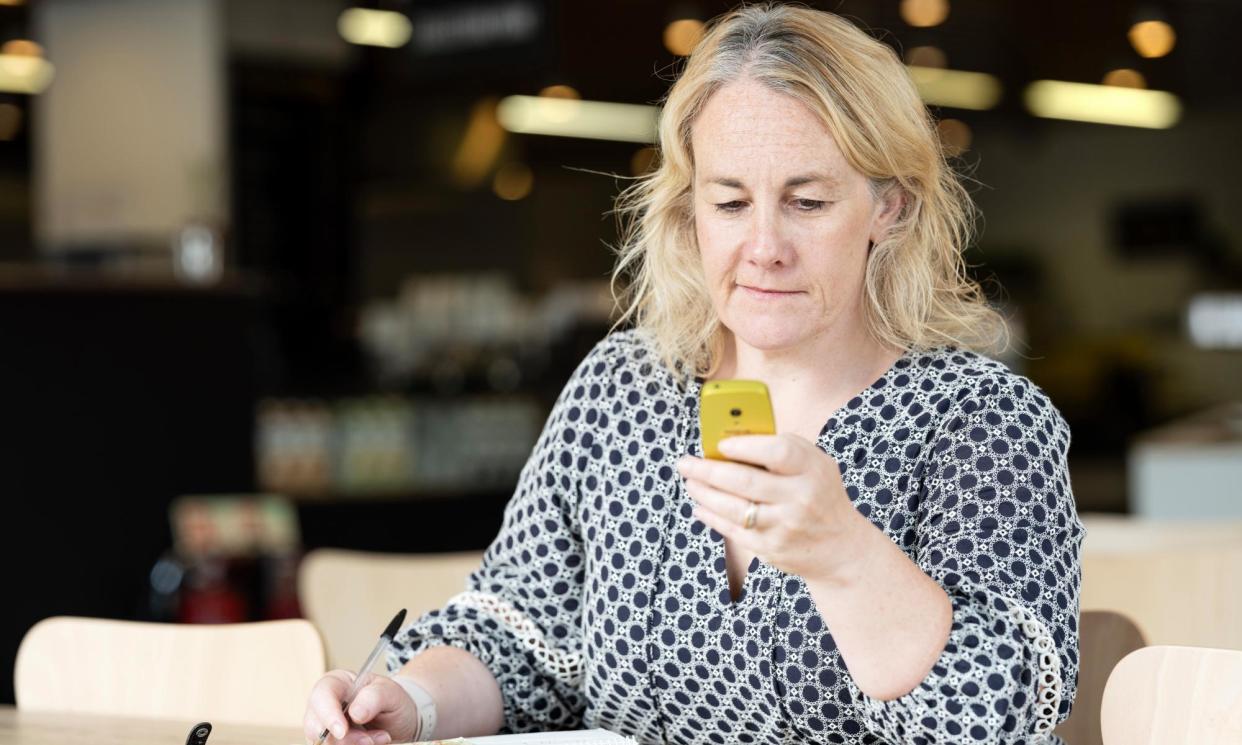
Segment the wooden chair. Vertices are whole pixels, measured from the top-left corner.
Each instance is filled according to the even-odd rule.
[[[1102,703],[1101,720],[1104,745],[1235,745],[1242,742],[1242,651],[1194,647],[1154,646],[1135,651],[1120,661],[1108,679]]]
[[[1100,722],[1100,708],[1106,683],[1110,674],[1118,662],[1131,652],[1146,646],[1142,634],[1133,621],[1121,614],[1109,611],[1087,611],[1082,613],[1079,628],[1079,653],[1080,665],[1076,694],[1071,716],[1057,727],[1055,733],[1071,745],[1101,745]]]
[[[318,548],[303,558],[298,577],[299,599],[304,612],[323,634],[331,668],[357,667],[371,650],[377,637],[398,609],[407,608],[407,621],[413,620],[430,610],[441,607],[448,599],[464,590],[468,575],[481,565],[482,552],[431,554],[387,554]]]
[[[1083,610],[1114,610],[1133,620],[1149,644],[1180,645],[1242,649],[1242,577],[1242,521],[1160,521],[1108,516],[1083,516],[1087,531],[1083,547],[1083,578],[1080,602]]]
[[[76,617],[52,617],[35,624],[24,636],[17,654],[14,677],[17,705],[22,710],[67,712],[135,717],[217,721],[268,726],[300,726],[308,693],[326,669],[322,640],[313,625],[303,619],[220,625],[163,624]]]

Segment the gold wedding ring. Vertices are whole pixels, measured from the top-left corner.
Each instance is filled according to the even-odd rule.
[[[743,527],[746,529],[753,529],[757,523],[758,504],[752,501],[744,514],[744,518]]]

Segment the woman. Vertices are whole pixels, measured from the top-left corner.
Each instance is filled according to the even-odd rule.
[[[351,676],[335,670],[314,689],[305,719],[308,737],[327,725],[350,745],[489,732],[604,727],[648,743],[853,743],[1038,742],[1068,715],[1076,684],[1080,525],[1066,472],[1069,429],[1045,395],[1025,379],[973,351],[1003,338],[1005,326],[963,274],[961,252],[970,234],[970,202],[944,161],[927,113],[895,53],[837,16],[798,7],[752,6],[713,21],[667,98],[660,125],[662,163],[621,196],[629,221],[616,272],[630,278],[624,305],[636,328],[604,338],[580,365],[558,400],[470,590],[401,632],[390,664],[394,676],[370,683],[349,708],[350,732],[338,704]],[[780,435],[731,438],[721,445],[729,462],[701,459],[697,399],[704,379],[755,378],[768,383]]]

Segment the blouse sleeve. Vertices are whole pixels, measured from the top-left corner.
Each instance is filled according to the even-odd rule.
[[[504,732],[577,728],[586,705],[581,688],[583,666],[580,615],[585,566],[577,504],[578,482],[587,461],[583,448],[590,448],[592,418],[578,406],[586,391],[602,383],[606,374],[605,342],[599,343],[579,366],[559,396],[532,453],[521,472],[515,492],[506,508],[501,530],[484,554],[481,567],[470,576],[465,591],[451,599],[443,609],[433,610],[402,630],[389,651],[388,669],[394,671],[425,649],[450,644],[470,652],[487,666],[499,684],[504,703]]]
[[[967,399],[936,436],[919,498],[917,564],[947,591],[953,605],[953,619],[948,642],[928,676],[908,694],[890,701],[874,700],[850,684],[872,732],[893,743],[1045,743],[1053,728],[1069,715],[1077,680],[1081,525],[1073,502],[1066,461],[1071,433],[1058,411],[1040,390],[1022,379],[1012,383],[991,385],[982,395]]]

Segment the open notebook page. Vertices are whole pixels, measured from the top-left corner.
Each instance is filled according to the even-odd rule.
[[[635,740],[601,729],[591,730],[504,735],[450,739],[446,740],[425,741],[419,745],[636,745]]]

